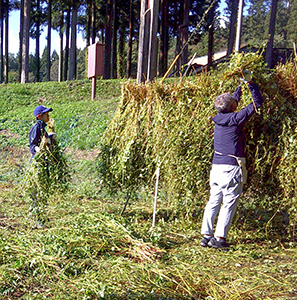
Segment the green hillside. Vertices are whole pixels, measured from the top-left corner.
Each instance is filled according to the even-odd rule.
[[[75,135],[78,140],[90,127],[90,121],[92,125],[93,136],[89,136],[89,139],[96,139],[96,133],[103,129],[97,128],[103,126],[112,114],[119,100],[121,81],[117,80],[109,81],[97,81],[97,94],[96,101],[91,101],[91,80],[87,81],[55,82],[27,84],[26,85],[18,84],[0,85],[0,130],[2,130],[0,134],[2,144],[7,145],[16,143],[23,146],[27,145],[27,134],[30,127],[34,122],[33,110],[38,105],[42,105],[53,108],[51,116],[55,121],[55,126],[62,140],[69,140],[71,136]],[[87,147],[94,146],[94,143],[87,144],[85,139],[79,147]],[[77,123],[81,123],[78,128]]]

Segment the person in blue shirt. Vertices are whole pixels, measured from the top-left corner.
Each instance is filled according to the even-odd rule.
[[[226,240],[231,224],[232,220],[237,208],[239,197],[243,189],[243,186],[247,179],[247,174],[245,166],[245,139],[243,129],[245,124],[255,113],[257,109],[263,104],[264,100],[257,85],[249,80],[241,79],[247,84],[253,99],[251,103],[238,112],[235,112],[242,94],[241,86],[238,87],[232,96],[228,92],[217,97],[214,102],[214,106],[218,113],[212,120],[215,124],[214,135],[214,153],[212,163],[212,168],[210,174],[210,196],[204,211],[201,233],[203,236],[201,240],[200,245],[204,247],[208,247],[228,249],[229,245]],[[214,221],[218,214],[215,235],[213,232]]]
[[[29,134],[29,143],[30,151],[32,155],[31,160],[35,155],[36,153],[40,151],[39,147],[41,142],[42,137],[44,136],[49,139],[50,138],[46,130],[47,123],[49,120],[49,114],[52,110],[52,108],[47,108],[42,105],[38,105],[34,110],[34,115],[36,119],[36,123],[31,127]]]

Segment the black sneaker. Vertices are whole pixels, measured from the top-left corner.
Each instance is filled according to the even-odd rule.
[[[212,236],[207,237],[209,236],[203,236],[200,243],[200,246],[205,247],[209,246],[208,245],[208,242],[211,240]]]
[[[218,249],[227,249],[229,248],[229,244],[227,243],[225,239],[220,239],[219,241],[214,237],[212,237],[207,244],[210,248],[211,247]]]

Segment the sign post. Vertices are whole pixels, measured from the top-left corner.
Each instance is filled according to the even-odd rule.
[[[99,76],[103,76],[103,72],[104,44],[96,43],[93,44],[89,46],[88,47],[88,73],[87,77],[92,79],[92,101],[95,99],[96,95],[96,77]]]

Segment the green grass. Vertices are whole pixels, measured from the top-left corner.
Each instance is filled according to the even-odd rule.
[[[1,86],[0,101],[1,112],[0,131],[1,144],[0,153],[0,299],[171,299],[297,299],[296,281],[297,277],[296,264],[297,255],[296,244],[286,236],[283,228],[267,227],[267,216],[259,214],[256,224],[248,224],[244,214],[250,213],[240,206],[229,239],[232,248],[228,253],[199,247],[202,212],[198,211],[183,219],[173,206],[166,201],[163,193],[159,193],[156,226],[152,231],[153,186],[148,190],[139,191],[137,195],[131,199],[122,217],[121,212],[125,202],[125,195],[109,195],[102,189],[96,171],[96,161],[101,134],[108,124],[120,95],[120,81],[110,81],[98,81],[97,101],[91,102],[91,85],[90,81]],[[69,191],[62,194],[54,193],[48,200],[49,220],[45,228],[36,229],[28,213],[29,203],[24,193],[23,175],[30,156],[27,146],[28,129],[33,122],[32,111],[40,102],[55,109],[51,114],[55,120],[57,135],[66,148],[65,153],[72,171],[72,181]]]
[[[23,197],[21,186],[1,183],[1,206],[0,222],[1,230],[0,248],[1,252],[0,260],[1,294],[8,299],[42,299],[46,297],[53,299],[100,299],[104,295],[103,299],[208,299],[249,299],[296,299],[296,265],[297,251],[287,243],[267,240],[258,233],[258,240],[252,231],[240,232],[240,239],[236,239],[237,229],[232,229],[230,233],[231,251],[225,252],[201,248],[199,231],[202,218],[184,220],[176,218],[166,221],[161,213],[167,206],[159,202],[160,212],[157,217],[157,226],[150,232],[152,207],[149,200],[138,202],[133,201],[122,218],[120,212],[123,205],[123,199],[104,196],[95,192],[86,194],[78,188],[68,194],[52,196],[49,202],[49,223],[45,229],[35,229],[27,213],[28,204]]]
[[[59,133],[59,137],[65,147],[70,147],[74,143],[78,143],[79,149],[91,148],[95,147],[102,132],[105,128],[116,107],[116,103],[119,101],[121,80],[98,80],[96,88],[97,92],[95,101],[91,101],[91,80],[85,81],[37,83],[23,85],[19,84],[0,85],[0,137],[2,146],[27,146],[28,142],[28,133],[30,128],[35,122],[35,118],[33,114],[34,108],[39,105],[54,108],[50,115],[55,121],[55,129]],[[88,135],[88,141],[84,138]]]
[[[1,105],[0,110],[0,119],[6,119],[27,120],[34,119],[33,112],[35,107],[40,104],[53,108],[52,118],[67,118],[89,113],[100,111],[103,109],[108,109],[111,104],[117,100],[120,94],[120,80],[113,80],[106,81],[98,80],[96,86],[97,94],[96,101],[91,101],[91,80],[83,81],[54,82],[40,83],[35,83],[23,85],[18,83],[5,85],[0,85],[0,101]]]

